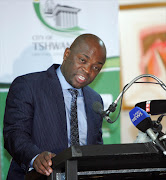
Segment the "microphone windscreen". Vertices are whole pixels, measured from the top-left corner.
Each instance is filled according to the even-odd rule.
[[[97,101],[93,103],[93,109],[95,112],[100,114],[101,110],[103,110],[103,105],[99,102]]]
[[[152,122],[148,113],[139,107],[136,107],[134,108],[129,112],[130,118],[132,122],[134,125],[135,126],[140,130],[143,132],[146,132],[146,130],[152,127]]]
[[[166,113],[166,100],[162,99],[163,100],[151,100],[140,102],[135,105],[135,107],[139,107],[146,111],[147,112],[152,115],[156,115]]]

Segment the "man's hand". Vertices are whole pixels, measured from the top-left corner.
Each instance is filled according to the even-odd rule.
[[[33,163],[33,166],[36,171],[42,174],[49,176],[52,172],[53,171],[51,167],[50,166],[52,165],[52,161],[51,158],[55,157],[55,154],[47,151],[43,152],[37,156]]]

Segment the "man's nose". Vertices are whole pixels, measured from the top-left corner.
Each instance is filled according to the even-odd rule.
[[[89,74],[91,69],[90,65],[86,65],[83,67],[83,71],[87,73],[88,74]]]

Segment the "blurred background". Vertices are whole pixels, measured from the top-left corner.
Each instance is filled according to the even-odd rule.
[[[102,70],[95,80],[90,86],[102,95],[105,111],[117,98],[127,84],[140,75],[145,74],[150,74],[155,76],[166,84],[166,0],[93,0],[14,0],[0,0],[0,22],[1,26],[0,31],[0,179],[5,180],[9,166],[11,157],[3,147],[3,120],[6,96],[11,83],[18,76],[33,72],[46,70],[54,63],[61,63],[63,59],[63,53],[66,47],[69,47],[72,41],[79,35],[85,33],[91,33],[100,37],[105,43],[107,50],[107,60]],[[104,144],[134,143],[138,134],[138,130],[133,125],[129,117],[129,111],[139,102],[150,100],[166,99],[166,93],[160,85],[154,83],[155,79],[147,77],[139,79],[139,82],[149,82],[147,83],[135,83],[124,93],[122,101],[122,108],[120,108],[121,102],[120,98],[115,112],[110,113],[110,118],[116,123],[110,124],[104,120],[103,123],[103,134]],[[166,118],[162,120],[163,132],[166,132]],[[151,120],[156,120],[159,116],[153,115]]]

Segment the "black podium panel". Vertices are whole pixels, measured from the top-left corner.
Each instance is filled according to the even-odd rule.
[[[120,179],[142,179],[146,177],[146,179],[152,179],[166,178],[166,157],[151,143],[143,143],[141,144],[124,144],[102,145],[75,146],[74,146],[67,149],[59,154],[53,158],[53,163],[52,167],[54,171],[49,177],[39,175],[39,174],[34,171],[26,175],[26,179],[33,179],[35,180],[44,178],[50,180],[55,180],[60,172],[65,172],[66,178],[67,180],[88,179],[115,179],[113,178]]]

